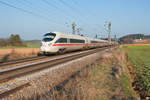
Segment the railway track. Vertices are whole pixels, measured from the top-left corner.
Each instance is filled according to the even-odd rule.
[[[58,57],[53,59],[49,59],[37,62],[30,64],[19,66],[12,68],[1,70],[0,71],[0,82],[4,82],[12,79],[18,78],[22,76],[34,73],[40,71],[40,70],[56,66],[57,65],[63,64],[63,63],[74,60],[79,58],[84,57],[88,55],[90,55],[103,50],[109,48],[107,47],[103,47],[105,48],[100,48],[84,51],[70,54],[66,54],[65,56],[62,55]],[[27,82],[23,83],[18,86],[15,87],[8,90],[0,91],[0,97],[6,96],[10,94],[11,92],[12,94],[14,90],[15,91],[23,87],[28,84],[30,83]]]
[[[0,62],[0,71],[2,69],[6,69],[11,68],[17,66],[26,64],[36,62],[39,60],[41,60],[50,59],[61,55],[51,55],[49,56],[39,56],[28,58],[21,59],[8,61],[6,62]],[[76,53],[74,52],[68,52],[69,53],[63,55],[67,55],[72,53]],[[77,52],[77,51],[76,50],[76,52]]]
[[[1,62],[0,65],[0,67],[3,66],[15,64],[24,62],[36,60],[41,59],[46,57],[44,56],[39,56],[41,57],[36,56],[36,57],[27,58],[16,60],[9,61],[5,62]]]
[[[37,62],[42,61],[49,59],[51,59],[55,58],[59,56],[63,56],[61,55],[51,55],[49,56],[42,56],[38,57],[40,56],[29,58],[21,59],[7,62],[3,63],[0,63],[0,70],[6,69],[10,69],[15,67],[18,66],[25,65]],[[63,55],[66,55],[75,53],[77,52],[70,52],[65,54]]]
[[[28,74],[34,72],[50,67],[52,67],[59,64],[65,63],[65,62],[73,60],[78,58],[83,57],[87,55],[95,53],[101,50],[103,50],[107,48],[105,47],[106,48],[101,48],[89,50],[76,53],[70,54],[64,56],[56,57],[58,58],[49,59],[37,62],[35,62],[31,64],[29,64],[18,66],[15,67],[2,70],[0,70],[0,82],[6,81],[20,76]]]

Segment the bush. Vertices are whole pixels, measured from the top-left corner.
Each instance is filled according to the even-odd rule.
[[[15,34],[10,34],[12,35],[8,38],[10,39],[0,39],[0,46],[4,47],[5,46],[27,46],[27,44],[23,42],[18,34],[14,35]]]

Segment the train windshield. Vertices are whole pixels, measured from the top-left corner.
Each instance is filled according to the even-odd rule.
[[[55,38],[56,34],[54,33],[46,33],[44,36],[43,40],[41,41],[47,42],[51,41]]]

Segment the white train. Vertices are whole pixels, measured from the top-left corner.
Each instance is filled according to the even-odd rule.
[[[69,52],[67,51],[83,50],[93,48],[105,46],[109,45],[107,44],[109,43],[105,40],[97,39],[93,39],[86,37],[78,35],[66,34],[65,34],[58,32],[49,32],[51,33],[46,33],[44,36],[42,42],[41,40],[41,45],[40,47],[41,53],[46,54],[60,53]]]

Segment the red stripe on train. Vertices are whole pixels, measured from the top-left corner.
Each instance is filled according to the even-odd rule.
[[[94,44],[54,44],[51,46],[66,46],[79,45],[96,45]]]

